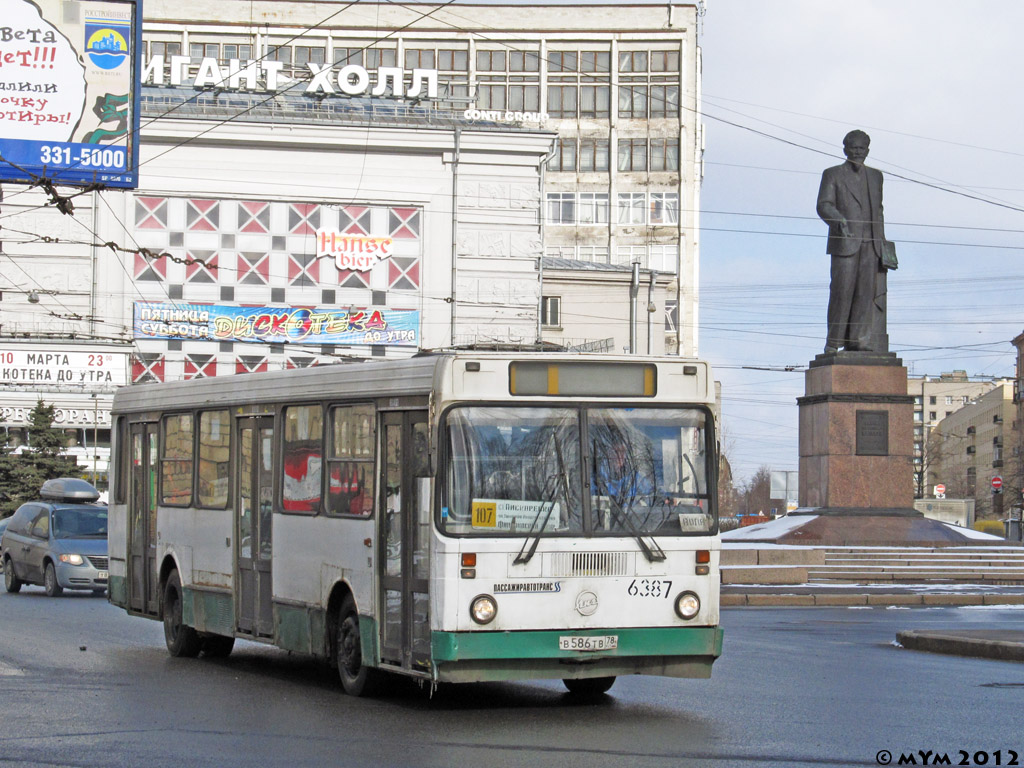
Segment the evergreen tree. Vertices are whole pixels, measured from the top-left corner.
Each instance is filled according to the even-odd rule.
[[[29,415],[29,446],[19,455],[12,454],[5,434],[0,452],[0,517],[12,514],[23,502],[38,498],[42,484],[49,479],[64,476],[73,476],[78,473],[75,458],[64,455],[64,436],[61,430],[53,427],[55,407],[39,400]]]

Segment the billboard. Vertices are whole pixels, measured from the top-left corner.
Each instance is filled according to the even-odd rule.
[[[142,0],[0,0],[0,181],[32,183],[44,178],[59,185],[82,186],[97,184],[109,187],[132,188],[138,187],[139,91],[138,53],[141,47]]]
[[[311,345],[378,345],[416,347],[419,342],[419,310],[363,308],[336,309],[324,308],[208,305],[135,302],[134,307],[134,338],[139,339],[171,339],[257,343],[281,343]]]

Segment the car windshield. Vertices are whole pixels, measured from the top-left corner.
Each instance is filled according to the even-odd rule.
[[[452,409],[447,416],[447,452],[446,493],[440,521],[443,532],[458,535],[675,535],[710,532],[715,526],[708,493],[706,416],[702,410],[673,408],[619,408],[465,407]]]
[[[53,536],[58,539],[83,538],[105,538],[107,534],[107,510],[104,506],[94,508],[65,508],[53,510]]]

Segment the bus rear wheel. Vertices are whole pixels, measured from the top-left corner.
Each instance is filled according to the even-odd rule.
[[[616,680],[615,676],[601,677],[579,679],[563,679],[563,682],[570,694],[584,698],[592,698],[600,696],[606,693],[612,687]]]
[[[178,571],[172,571],[168,577],[164,590],[163,619],[166,646],[171,656],[176,657],[196,657],[202,648],[201,639],[197,631],[193,628],[183,623],[182,614],[182,591]]]
[[[383,674],[378,670],[372,669],[363,663],[359,619],[354,600],[350,595],[343,599],[338,615],[335,643],[335,659],[341,684],[346,694],[357,697],[372,695],[380,690]]]

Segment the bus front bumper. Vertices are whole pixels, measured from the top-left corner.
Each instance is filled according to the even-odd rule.
[[[575,630],[444,632],[432,632],[432,653],[436,679],[443,682],[474,682],[522,679],[572,679],[639,674],[692,678],[710,678],[712,664],[722,653],[723,631],[718,627],[671,627],[667,628],[624,628],[579,631]],[[594,651],[573,651],[560,649],[560,637],[601,637],[614,636],[618,644],[614,649]]]

